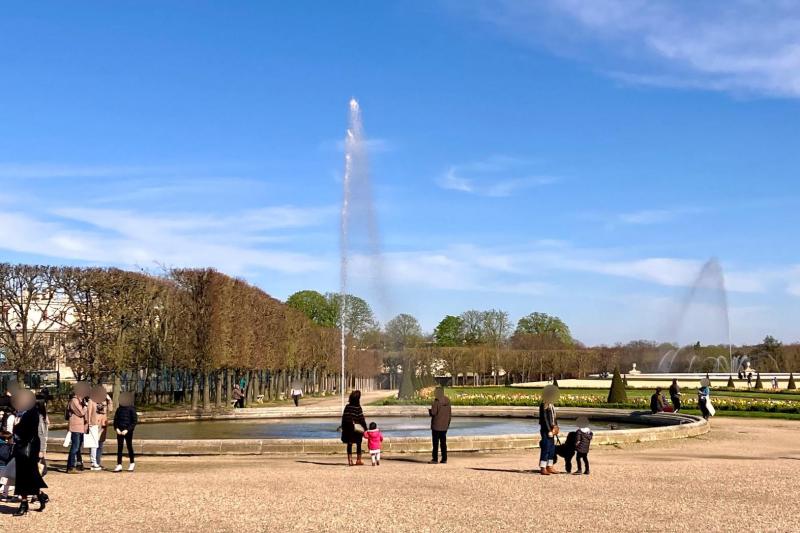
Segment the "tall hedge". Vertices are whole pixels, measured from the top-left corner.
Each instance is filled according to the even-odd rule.
[[[612,381],[607,400],[607,403],[623,403],[627,402],[627,396],[624,384],[618,366],[614,371]]]
[[[793,373],[790,373],[790,375],[787,387],[788,390],[795,390],[797,389],[795,381],[793,375]]]

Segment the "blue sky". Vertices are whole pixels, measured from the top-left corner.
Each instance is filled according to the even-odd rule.
[[[800,7],[793,3],[695,2],[456,0],[389,2],[148,2],[20,3],[5,7],[0,20],[0,249],[5,261],[117,265],[129,267],[210,266],[247,279],[281,299],[302,288],[332,291],[338,287],[338,216],[348,99],[358,97],[363,111],[377,212],[382,233],[387,299],[376,307],[382,321],[399,311],[413,313],[429,331],[442,316],[471,309],[506,308],[514,320],[534,310],[560,315],[584,343],[609,343],[641,338],[719,343],[726,335],[713,298],[698,298],[678,328],[676,314],[704,261],[716,256],[725,272],[734,342],[755,342],[770,333],[787,342],[800,340],[800,267],[795,234],[800,221]],[[357,268],[354,289],[376,301]]]

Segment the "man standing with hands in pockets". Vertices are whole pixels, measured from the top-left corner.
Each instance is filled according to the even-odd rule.
[[[446,464],[447,460],[447,451],[446,436],[452,417],[450,401],[446,396],[442,387],[435,388],[435,396],[432,406],[429,410],[431,418],[432,442],[433,444],[431,464]],[[441,444],[441,461],[439,461],[438,452]]]

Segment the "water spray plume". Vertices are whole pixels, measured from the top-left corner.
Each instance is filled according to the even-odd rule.
[[[340,234],[340,319],[341,363],[341,394],[343,406],[346,389],[346,341],[347,331],[345,318],[347,314],[351,254],[359,243],[354,238],[354,230],[366,230],[366,253],[370,269],[369,277],[379,302],[385,306],[386,299],[384,294],[383,271],[379,234],[372,196],[367,154],[359,104],[354,97],[349,103],[349,118],[345,141],[345,167],[344,171]]]

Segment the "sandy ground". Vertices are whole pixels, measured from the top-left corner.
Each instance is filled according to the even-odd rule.
[[[598,447],[590,452],[591,476],[558,475],[545,477],[532,473],[538,452],[491,455],[452,455],[448,465],[428,465],[424,456],[385,457],[381,467],[343,467],[341,457],[253,458],[249,457],[140,459],[135,473],[86,472],[76,476],[53,472],[46,477],[52,502],[44,513],[32,512],[21,518],[10,517],[15,506],[0,504],[0,526],[7,531],[67,532],[72,531],[347,531],[533,531],[537,530],[596,531],[800,531],[800,423],[791,421],[714,419],[712,432],[700,438],[620,447]]]

